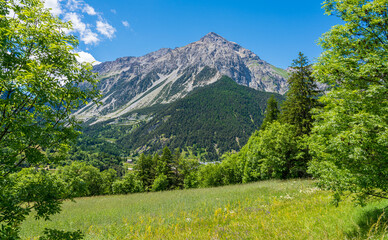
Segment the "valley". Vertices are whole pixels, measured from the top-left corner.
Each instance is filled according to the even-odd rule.
[[[94,239],[350,239],[388,239],[388,48],[388,0],[325,0],[320,5],[313,1],[178,1],[24,0],[1,0],[0,9],[0,239],[69,240]],[[322,8],[325,15],[336,17],[336,21],[321,20]]]

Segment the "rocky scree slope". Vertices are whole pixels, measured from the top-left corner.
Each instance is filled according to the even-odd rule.
[[[214,83],[224,75],[228,76],[239,84],[258,90],[283,94],[288,90],[286,80],[288,73],[260,59],[257,55],[235,43],[228,41],[215,33],[209,33],[198,41],[176,49],[164,48],[141,57],[126,57],[94,66],[94,71],[98,74],[100,79],[99,88],[103,94],[102,105],[89,104],[79,110],[75,114],[78,118],[86,121],[91,124],[117,118],[137,109],[169,103],[182,98],[196,88]]]

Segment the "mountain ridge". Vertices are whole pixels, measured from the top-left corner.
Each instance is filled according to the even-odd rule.
[[[106,62],[94,66],[94,72],[98,73],[100,79],[99,88],[104,96],[101,100],[102,105],[90,104],[77,111],[75,115],[80,119],[87,120],[92,124],[121,116],[134,110],[152,106],[156,104],[167,104],[182,98],[194,89],[214,83],[224,75],[231,77],[236,83],[259,90],[284,94],[287,89],[286,77],[287,72],[261,60],[259,56],[235,43],[229,41],[214,32],[207,34],[199,40],[182,47],[173,49],[163,48],[140,57],[125,57],[119,58],[114,61]]]

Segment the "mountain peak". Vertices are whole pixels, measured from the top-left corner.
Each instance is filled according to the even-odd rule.
[[[210,32],[200,39],[202,41],[209,41],[213,42],[220,41],[227,41],[226,39],[217,34],[213,32]]]

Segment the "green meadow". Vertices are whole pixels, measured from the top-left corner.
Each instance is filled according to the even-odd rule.
[[[288,181],[266,181],[249,184],[200,189],[181,190],[149,193],[81,198],[65,202],[61,213],[52,217],[51,221],[37,221],[32,216],[23,224],[21,235],[23,239],[37,239],[45,227],[67,230],[83,230],[86,239],[388,239],[387,216],[384,211],[388,205],[388,201],[374,202],[365,207],[357,207],[347,198],[337,207],[332,204],[331,193],[316,188],[313,181],[307,180],[290,180]]]

